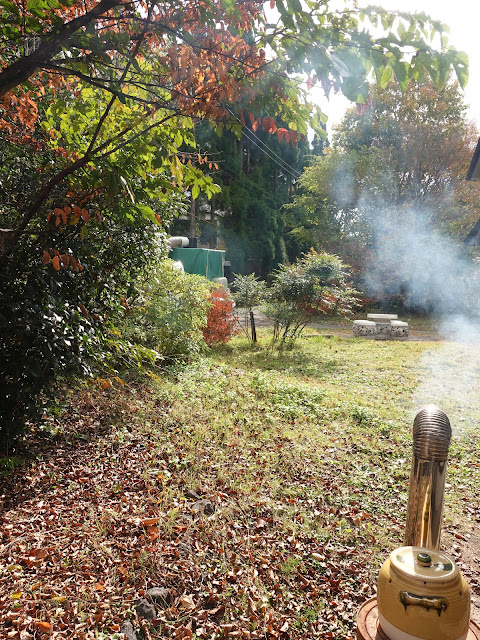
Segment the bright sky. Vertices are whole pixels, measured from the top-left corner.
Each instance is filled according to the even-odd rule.
[[[359,4],[363,6],[370,4],[384,7],[388,9],[399,10],[406,12],[425,12],[432,17],[445,23],[450,27],[449,38],[451,46],[468,54],[470,71],[469,81],[465,90],[465,99],[470,108],[469,113],[470,118],[480,127],[480,0],[369,0],[360,0]],[[322,108],[329,117],[329,128],[340,121],[346,108],[352,104],[340,96],[333,96],[329,102],[319,99]]]

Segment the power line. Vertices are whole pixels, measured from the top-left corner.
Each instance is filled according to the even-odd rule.
[[[287,167],[292,171],[297,174],[298,174],[297,177],[300,176],[300,172],[299,172],[292,167],[280,156],[272,149],[261,140],[253,131],[254,130],[245,129],[243,133],[248,132],[248,134],[253,136],[264,146],[273,154],[282,161],[285,165]]]
[[[242,132],[248,140],[257,146],[257,147],[283,170],[292,175],[293,177],[297,178],[302,174],[297,171],[272,149],[261,140],[254,132],[249,130],[243,127]],[[268,151],[268,152],[261,148],[250,136],[250,134],[258,140]],[[230,110],[229,111],[241,124],[241,120]],[[270,153],[277,157],[283,164],[283,167]]]
[[[271,155],[264,149],[263,149],[251,138],[250,138],[245,129],[242,134],[252,143],[263,153],[277,165],[283,171],[290,174],[295,178],[298,178],[301,174],[297,172],[285,162],[285,167],[281,164]],[[268,149],[267,145],[264,146]]]

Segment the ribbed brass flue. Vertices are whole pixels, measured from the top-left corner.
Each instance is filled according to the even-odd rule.
[[[422,408],[417,414],[414,420],[413,428],[414,456],[422,460],[435,461],[446,461],[448,457],[448,451],[451,439],[452,432],[450,423],[446,414],[437,406],[433,404],[429,404]]]
[[[414,444],[406,527],[404,542],[404,546],[415,546],[438,550],[440,545],[440,541],[446,466],[451,435],[451,428],[449,420],[445,413],[437,406],[432,404],[422,408],[415,417],[413,428],[413,436]]]

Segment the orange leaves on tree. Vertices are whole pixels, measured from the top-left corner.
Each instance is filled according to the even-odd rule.
[[[291,142],[290,141],[290,135],[289,131],[285,128],[278,128],[277,131],[277,135],[280,143],[284,138],[287,143]]]
[[[277,130],[277,125],[274,119],[273,118],[268,116],[263,118],[262,125],[263,130],[271,134],[275,133]]]
[[[57,250],[50,249],[50,250],[43,250],[42,261],[43,265],[47,265],[51,262],[52,266],[56,271],[60,271],[61,266],[65,267],[71,266],[75,272],[82,271],[83,267],[78,259],[71,255],[65,253],[61,253]]]

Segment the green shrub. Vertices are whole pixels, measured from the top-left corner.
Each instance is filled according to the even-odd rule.
[[[265,312],[274,322],[273,344],[279,342],[292,344],[301,334],[307,325],[325,313],[348,314],[356,302],[355,292],[348,284],[348,272],[339,257],[325,253],[317,253],[314,249],[291,265],[282,265],[274,272]]]
[[[130,302],[130,310],[127,310],[123,332],[124,337],[132,342],[157,351],[160,357],[168,361],[191,358],[200,354],[206,347],[202,332],[207,322],[207,313],[210,306],[210,298],[211,284],[204,277],[180,272],[172,260],[166,259],[161,261],[155,271],[137,283],[139,293],[136,299]]]
[[[267,290],[265,282],[256,277],[255,274],[244,275],[236,274],[233,283],[233,295],[236,305],[243,310],[243,317],[239,314],[241,325],[247,337],[253,342],[257,341],[255,322],[253,307],[258,305],[264,302]]]

